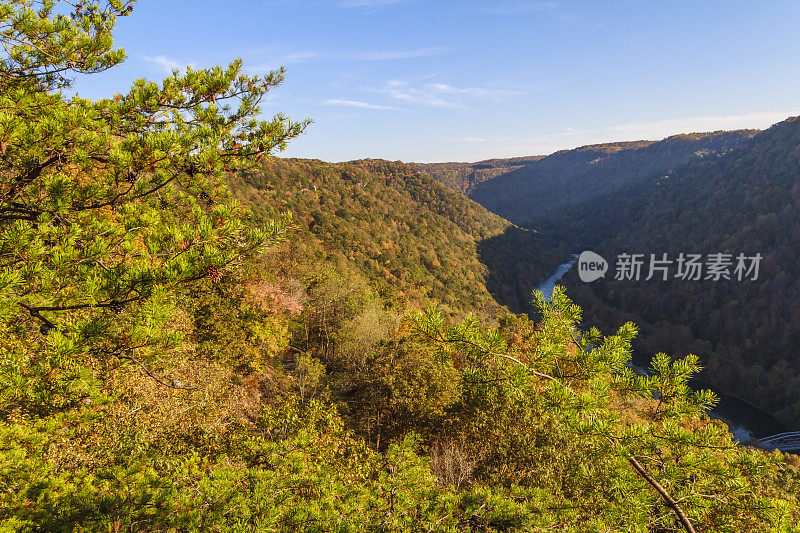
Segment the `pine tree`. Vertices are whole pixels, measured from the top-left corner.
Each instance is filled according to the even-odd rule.
[[[222,279],[228,266],[281,234],[287,220],[281,217],[266,224],[248,224],[248,213],[228,197],[224,183],[228,173],[250,169],[302,132],[308,121],[294,122],[280,114],[269,120],[259,120],[259,102],[283,80],[283,69],[258,77],[245,75],[240,59],[223,68],[177,71],[160,83],[138,79],[128,93],[96,101],[68,95],[75,77],[95,74],[120,64],[126,54],[113,46],[112,32],[117,17],[131,13],[131,2],[109,0],[105,6],[87,2],[13,0],[0,5],[0,40],[5,50],[0,67],[0,332],[6,339],[0,364],[0,412],[49,410],[64,407],[92,393],[88,369],[129,361],[149,371],[158,351],[175,342],[170,295],[173,288],[207,277],[214,283]]]

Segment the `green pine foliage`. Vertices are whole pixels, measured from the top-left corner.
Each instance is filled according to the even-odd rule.
[[[259,99],[281,81],[280,71],[261,79],[242,75],[239,61],[226,68],[176,73],[160,84],[138,81],[129,94],[96,102],[65,96],[69,75],[95,73],[123,60],[110,35],[115,18],[131,11],[116,0],[105,6],[19,1],[2,4],[0,34],[6,46],[0,92],[0,457],[0,530],[19,531],[789,531],[800,518],[800,473],[797,458],[735,445],[725,425],[705,415],[715,396],[688,388],[687,380],[699,370],[697,358],[654,357],[649,378],[628,367],[636,327],[628,323],[612,336],[580,328],[581,311],[558,287],[547,301],[535,294],[538,321],[490,305],[474,257],[477,241],[504,231],[507,224],[405,166],[371,161],[342,165],[264,160],[302,130],[304,123],[256,120]],[[453,281],[434,267],[408,281],[402,269],[437,251],[422,243],[427,236],[446,241],[448,230],[457,245],[442,248],[448,268],[466,271]],[[364,236],[342,222],[347,216],[364,213],[346,202],[368,202],[381,217],[365,220]],[[365,261],[379,243],[393,269],[385,285]],[[322,188],[306,203],[287,177]],[[337,181],[363,181],[370,194],[353,193]],[[299,231],[289,231],[288,207],[296,211]],[[466,312],[473,297],[485,318]],[[286,196],[284,205],[257,196]],[[235,201],[234,194],[248,201],[252,212]],[[396,298],[391,288],[414,296]],[[415,300],[424,311],[407,308]]]
[[[105,9],[89,4],[76,4],[72,15],[56,14],[54,3],[9,2],[2,5],[2,40],[8,51],[0,84],[0,135],[3,145],[0,161],[0,255],[3,265],[0,306],[4,336],[27,347],[13,352],[2,363],[4,410],[40,411],[59,410],[91,396],[93,378],[85,368],[123,360],[152,365],[161,351],[179,342],[169,325],[172,317],[169,292],[174,287],[206,276],[217,277],[229,264],[281,234],[284,220],[258,225],[249,224],[240,206],[227,200],[223,182],[225,173],[255,165],[258,154],[266,154],[298,134],[304,126],[279,116],[268,122],[256,120],[259,100],[282,79],[279,71],[260,79],[244,76],[238,60],[228,67],[174,74],[160,84],[139,80],[127,95],[96,102],[63,95],[68,73],[94,73],[119,63],[125,54],[113,49],[110,34],[114,17],[129,12],[125,4],[111,1]]]

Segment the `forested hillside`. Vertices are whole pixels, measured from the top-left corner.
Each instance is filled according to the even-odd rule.
[[[543,158],[501,160],[493,167],[497,173],[471,187],[468,191],[470,197],[491,211],[521,226],[541,229],[548,226],[550,216],[563,210],[573,208],[609,193],[622,192],[628,187],[650,177],[669,174],[673,169],[689,162],[718,157],[749,139],[756,131],[742,131],[679,135],[659,141],[636,141],[593,145],[558,152]],[[447,184],[451,180],[447,165],[443,166],[429,165],[422,168]],[[463,167],[467,169],[478,164]]]
[[[294,224],[300,232],[298,237],[320,243],[318,249],[335,250],[355,266],[387,301],[409,302],[418,306],[426,302],[440,304],[454,312],[478,311],[487,316],[495,310],[499,301],[515,310],[527,309],[531,287],[561,259],[567,248],[546,244],[536,232],[521,229],[405,164],[374,160],[334,164],[319,161],[275,159],[265,164],[263,170],[233,181],[238,197],[267,219],[287,210],[294,214]]]
[[[283,70],[251,77],[237,59],[224,68],[178,70],[159,83],[138,80],[128,92],[95,102],[72,95],[70,76],[93,75],[118,65],[126,55],[112,45],[115,20],[132,12],[130,4],[34,3],[19,0],[0,4],[0,40],[3,44],[0,113],[0,531],[574,531],[791,531],[800,519],[800,459],[735,443],[725,423],[707,417],[716,396],[687,386],[700,368],[696,357],[653,356],[648,375],[638,375],[629,365],[636,326],[629,322],[607,336],[588,326],[580,309],[557,287],[549,301],[533,293],[536,321],[491,303],[484,284],[492,281],[479,262],[486,243],[531,242],[538,234],[522,231],[405,165],[375,161],[334,164],[273,158],[309,124],[280,115],[261,120],[261,103],[283,80]]]
[[[632,188],[653,178],[666,175],[685,164],[698,161],[707,162],[719,157],[738,146],[745,145],[757,131],[742,131],[679,135],[659,141],[636,141],[593,145],[558,152],[546,157],[538,156],[489,160],[477,163],[447,163],[413,164],[417,168],[453,188],[462,191],[489,210],[517,224],[500,235],[484,240],[479,246],[481,259],[488,269],[488,286],[497,301],[518,312],[532,312],[527,296],[540,281],[580,247],[579,243],[597,242],[586,233],[589,229],[581,210],[591,209],[594,202],[609,197],[617,203],[619,194],[624,199]],[[602,220],[592,220],[592,231],[607,231],[612,233],[617,226]]]
[[[795,221],[800,219],[800,121],[791,118],[755,136],[749,143],[723,156],[694,163],[626,190],[624,195],[609,195],[581,208],[578,215],[568,211],[553,220],[572,238],[581,237],[583,245],[611,259],[619,253],[668,253],[674,260],[680,252],[708,254],[719,253],[736,254],[763,255],[757,280],[617,282],[608,280],[586,285],[574,279],[569,292],[586,306],[594,320],[601,320],[610,327],[629,318],[648,325],[639,345],[643,351],[664,350],[677,354],[691,352],[701,355],[707,367],[703,377],[723,390],[739,396],[776,415],[792,427],[800,425],[800,364],[794,354],[800,342],[800,309],[797,304],[800,287],[800,265],[797,252],[800,247],[800,234]],[[608,308],[625,311],[625,319],[608,320],[613,314]]]
[[[474,308],[492,309],[497,306],[486,289],[486,270],[477,257],[477,242],[502,233],[511,224],[404,164],[374,161],[334,164],[305,160],[275,160],[265,163],[263,171],[250,174],[238,181],[239,196],[267,218],[284,211],[291,211],[302,237],[319,242],[322,247],[333,248],[366,275],[385,300],[404,299],[421,304],[428,301],[441,303],[456,311]]]

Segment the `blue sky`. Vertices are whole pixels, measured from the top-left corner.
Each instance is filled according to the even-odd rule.
[[[800,112],[800,33],[800,1],[673,1],[385,0],[139,0],[131,17],[120,19],[115,40],[130,56],[122,67],[76,83],[80,96],[98,98],[125,91],[135,78],[161,79],[173,68],[213,66],[241,56],[250,73],[263,73],[282,64],[288,69],[285,83],[273,92],[263,109],[265,116],[281,111],[296,119],[310,117],[315,123],[281,155],[340,161],[366,157],[411,161],[474,161],[494,157],[541,154],[598,142],[661,138],[675,133],[764,127]]]

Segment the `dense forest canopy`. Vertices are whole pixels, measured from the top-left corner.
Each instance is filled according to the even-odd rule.
[[[239,197],[266,218],[272,218],[284,211],[292,211],[298,231],[297,237],[311,238],[334,248],[372,280],[382,297],[389,301],[396,299],[417,302],[436,302],[463,313],[468,310],[485,308],[489,314],[499,307],[486,289],[486,268],[479,260],[477,246],[483,240],[502,234],[511,224],[464,197],[455,193],[428,177],[403,164],[372,160],[335,164],[306,160],[275,159],[266,163],[260,171],[243,175],[234,186]]]
[[[800,463],[795,456],[737,445],[724,424],[706,415],[716,397],[687,385],[700,368],[697,357],[653,356],[649,375],[637,375],[628,365],[637,328],[629,322],[607,337],[583,325],[582,311],[557,287],[548,301],[533,293],[536,322],[491,303],[480,245],[514,230],[515,226],[404,165],[371,160],[337,165],[272,157],[307,125],[279,115],[262,121],[258,103],[283,80],[282,70],[260,78],[245,74],[238,59],[226,67],[177,72],[160,82],[137,81],[129,92],[94,102],[68,94],[70,79],[112,68],[125,58],[111,38],[116,19],[131,13],[131,4],[13,0],[0,3],[0,39],[4,45],[0,88],[0,527],[10,531],[532,531],[788,531],[800,520]],[[538,237],[518,227],[517,243]]]

